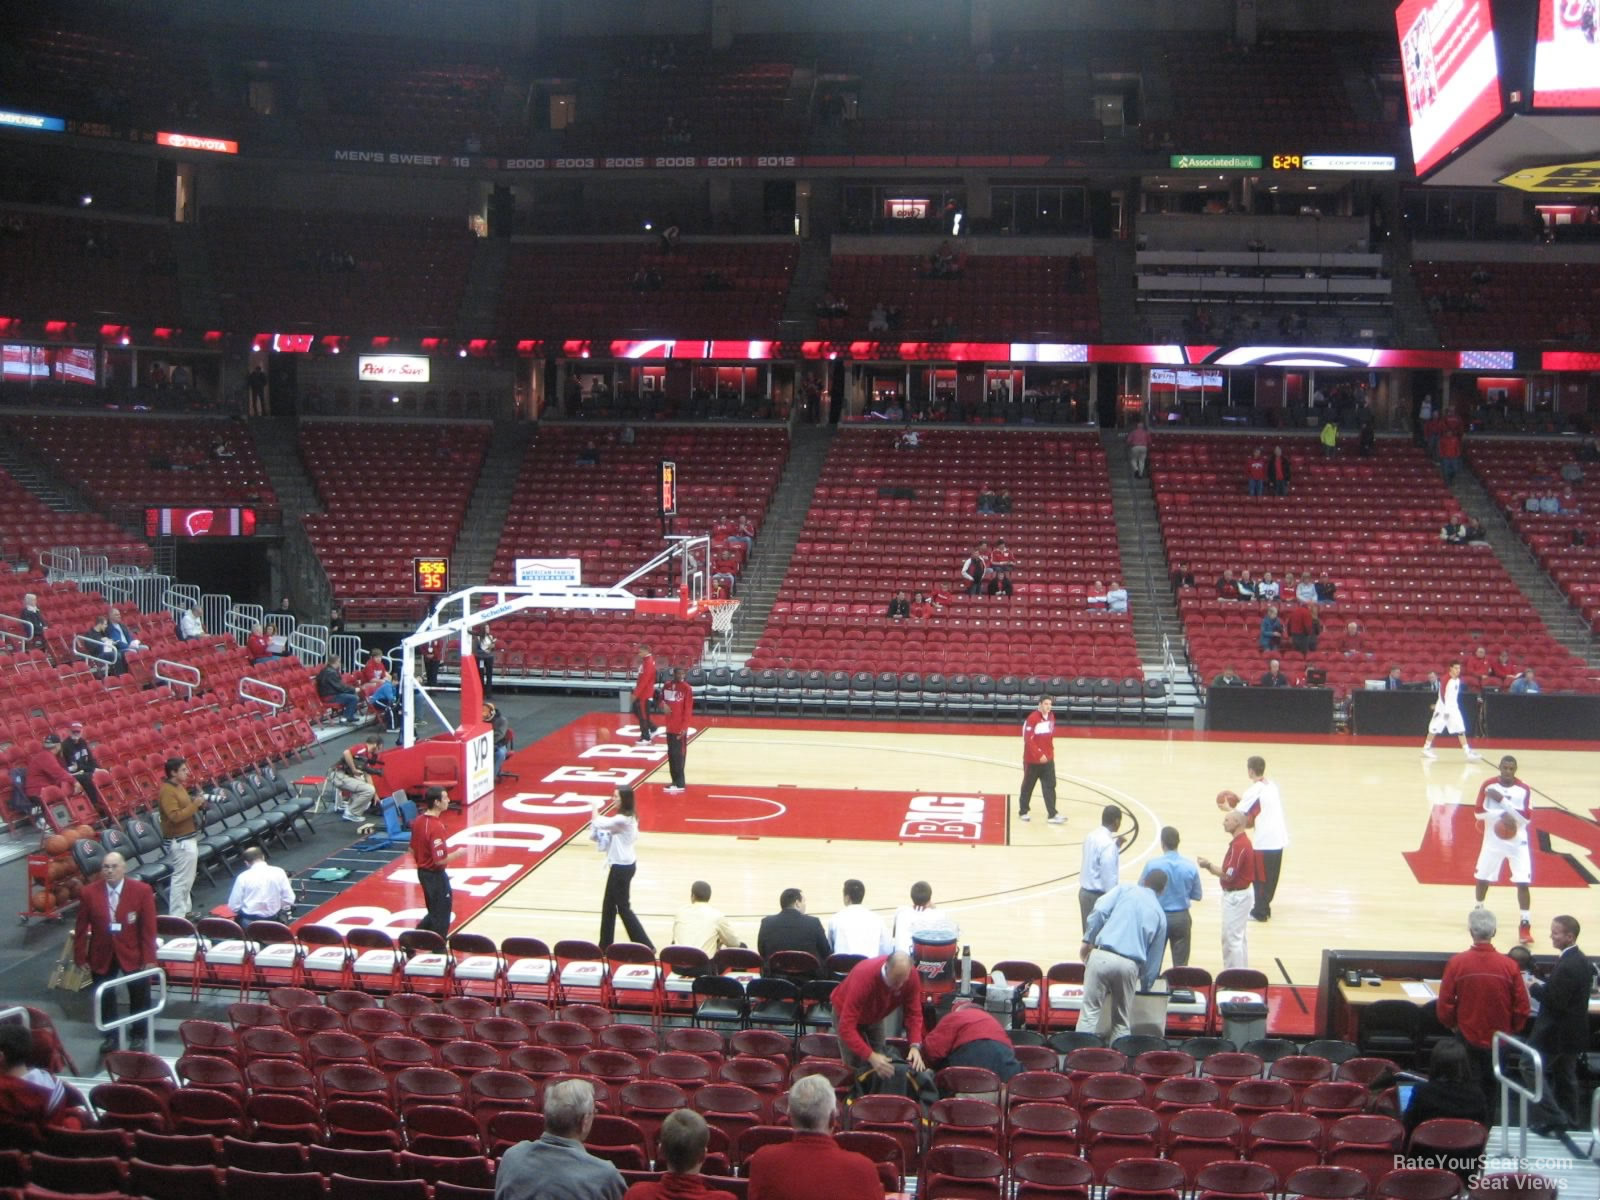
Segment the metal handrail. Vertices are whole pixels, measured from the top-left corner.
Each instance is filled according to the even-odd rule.
[[[238,695],[242,700],[260,704],[270,709],[274,715],[288,705],[287,692],[283,687],[249,676],[242,676],[238,683]]]
[[[1530,1102],[1536,1106],[1543,1098],[1544,1092],[1543,1058],[1531,1044],[1501,1031],[1495,1031],[1490,1047],[1492,1072],[1500,1082],[1500,1111],[1503,1120],[1501,1154],[1507,1154],[1510,1137],[1510,1123],[1507,1119],[1509,1095],[1513,1092],[1519,1096],[1518,1119],[1520,1138],[1519,1157],[1527,1159],[1528,1111]],[[1502,1045],[1516,1048],[1523,1057],[1519,1062],[1532,1065],[1533,1087],[1529,1088],[1523,1083],[1520,1069],[1515,1080],[1503,1071]]]
[[[147,1044],[154,1044],[154,1018],[164,1010],[167,998],[167,973],[163,967],[153,966],[108,979],[95,988],[92,998],[92,1008],[96,1029],[103,1033],[116,1030],[119,1050],[126,1047],[126,1028],[139,1020],[146,1023]],[[137,1013],[131,1012],[109,1023],[103,1023],[101,998],[108,989],[125,986],[146,978],[156,979],[158,986],[153,995],[151,1008]]]
[[[200,671],[192,665],[168,659],[159,659],[154,663],[153,676],[159,682],[186,689],[186,698],[191,698],[201,685],[202,679]]]
[[[24,1028],[31,1029],[31,1017],[26,1007],[22,1006],[15,1006],[0,1010],[0,1024],[19,1016]]]
[[[72,648],[74,656],[87,662],[108,670],[117,663],[117,655],[114,648],[109,658],[105,656],[104,644],[108,639],[98,638],[83,634],[76,634],[73,639]]]

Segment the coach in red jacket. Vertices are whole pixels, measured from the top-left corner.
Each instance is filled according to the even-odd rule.
[[[1473,942],[1470,948],[1451,957],[1444,970],[1437,997],[1437,1018],[1445,1027],[1455,1029],[1466,1045],[1484,1091],[1489,1113],[1493,1116],[1498,1106],[1498,1086],[1492,1070],[1492,1042],[1495,1031],[1516,1034],[1526,1026],[1530,1016],[1529,997],[1516,962],[1498,951],[1492,943],[1498,929],[1494,913],[1478,907],[1469,914],[1468,923]]]
[[[156,964],[156,910],[153,890],[141,881],[125,878],[126,865],[122,855],[114,851],[103,856],[100,876],[82,889],[74,936],[74,961],[90,970],[95,985]],[[127,985],[131,1003],[137,1011],[150,1008],[149,979]],[[114,1021],[119,1011],[115,988],[102,994],[101,1021]],[[110,1033],[100,1045],[103,1053],[117,1048],[117,1037]],[[146,1038],[142,1027],[131,1038],[134,1049],[144,1048]]]
[[[921,1050],[924,1026],[920,980],[908,953],[900,952],[866,959],[856,965],[833,992],[834,1030],[840,1042],[842,1058],[855,1074],[870,1066],[881,1078],[893,1077],[894,1063],[884,1053],[885,1036],[884,1021],[897,1010],[903,1014],[905,1035],[910,1043],[908,1061],[915,1070],[926,1069]]]

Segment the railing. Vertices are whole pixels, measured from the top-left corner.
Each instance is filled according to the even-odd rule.
[[[287,639],[292,637],[298,626],[297,618],[290,613],[267,611],[262,616],[263,622],[276,625],[279,633]]]
[[[1543,1059],[1539,1052],[1530,1044],[1501,1031],[1495,1031],[1490,1048],[1493,1073],[1500,1083],[1500,1108],[1502,1123],[1501,1156],[1508,1154],[1511,1125],[1508,1106],[1510,1094],[1515,1093],[1519,1097],[1518,1118],[1520,1140],[1519,1157],[1527,1159],[1528,1113],[1530,1103],[1537,1105],[1543,1099],[1544,1089]],[[1517,1078],[1513,1078],[1505,1072],[1502,1050],[1506,1046],[1514,1047],[1520,1054]],[[1530,1089],[1523,1081],[1526,1073],[1532,1075],[1533,1085]]]
[[[175,620],[190,609],[200,603],[201,595],[200,590],[197,586],[178,583],[172,583],[160,600],[160,604]]]
[[[49,582],[69,582],[78,583],[94,581],[106,576],[109,569],[109,558],[103,554],[85,554],[77,547],[56,547],[39,553],[39,561]]]
[[[110,605],[133,605],[143,614],[154,617],[163,614],[165,596],[172,590],[172,577],[162,574],[127,574],[114,571],[98,582],[97,587]]]
[[[167,997],[167,973],[162,967],[149,967],[106,980],[94,989],[91,1003],[96,1029],[103,1033],[115,1030],[119,1049],[126,1047],[126,1027],[138,1022],[145,1022],[147,1043],[154,1044],[154,1018],[164,1010]],[[103,1023],[101,1003],[102,996],[108,989],[124,987],[147,978],[156,980],[157,986],[152,993],[151,1008],[138,1012],[131,1012],[108,1023]]]
[[[32,636],[32,624],[6,614],[0,614],[0,647],[11,649],[11,643],[15,642],[15,650],[19,652],[26,650]]]
[[[324,625],[303,624],[296,627],[292,634],[288,635],[287,644],[290,650],[302,663],[313,664],[321,664],[328,656],[330,637],[328,627]]]
[[[246,605],[234,605],[228,610],[222,630],[233,636],[239,645],[244,645],[255,625],[263,623],[264,611],[261,605],[248,604]]]
[[[225,594],[202,594],[200,600],[202,623],[209,634],[223,634],[229,630],[228,618],[232,605],[231,597]]]
[[[240,678],[238,685],[238,694],[242,700],[263,705],[269,709],[274,715],[288,705],[287,691],[280,686],[249,676]]]
[[[363,652],[360,638],[356,635],[344,634],[331,634],[328,638],[328,657],[338,657],[347,669],[351,669],[361,661]]]
[[[197,668],[189,664],[167,659],[158,659],[154,665],[154,677],[158,682],[165,683],[176,688],[185,688],[187,697],[191,699],[201,685],[201,673]]]
[[[107,640],[89,635],[79,634],[74,636],[72,644],[73,655],[87,663],[99,674],[107,671],[116,664],[117,656],[114,646],[108,654],[106,647]]]

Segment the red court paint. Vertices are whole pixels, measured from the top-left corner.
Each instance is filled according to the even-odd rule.
[[[448,868],[454,893],[453,926],[469,920],[588,825],[596,799],[608,799],[616,787],[636,784],[666,761],[665,739],[637,747],[637,728],[618,715],[591,713],[510,756],[505,767],[520,776],[519,782],[504,784],[464,812],[453,809],[445,818],[450,846],[467,848]],[[294,924],[327,924],[343,930],[360,927],[382,928],[396,933],[413,927],[426,913],[412,860],[406,854]]]
[[[1539,888],[1583,888],[1595,881],[1593,867],[1600,867],[1600,809],[1589,816],[1550,808],[1534,808],[1532,816],[1532,886]],[[1403,855],[1419,883],[1470,886],[1474,880],[1474,870],[1482,842],[1482,828],[1471,805],[1434,805],[1420,847]],[[1499,883],[1509,884],[1509,874],[1503,867]]]
[[[1006,797],[993,794],[963,793],[950,795],[878,790],[809,788],[788,784],[779,786],[755,785],[691,786],[683,794],[667,794],[662,786],[647,785],[640,795],[645,812],[640,824],[653,832],[737,835],[743,837],[827,838],[833,840],[940,842],[960,844],[1004,844]]]

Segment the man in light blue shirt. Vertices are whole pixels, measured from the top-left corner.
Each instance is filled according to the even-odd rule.
[[[1120,849],[1116,836],[1122,820],[1122,810],[1118,805],[1108,804],[1103,808],[1101,825],[1087,834],[1082,845],[1079,898],[1081,918],[1086,931],[1090,912],[1100,897],[1118,885]]]
[[[1537,694],[1542,690],[1535,676],[1533,667],[1528,667],[1510,684],[1509,691],[1512,695]]]
[[[1147,865],[1140,882],[1145,882],[1153,871],[1160,870],[1166,877],[1166,885],[1158,897],[1167,921],[1167,939],[1173,966],[1187,966],[1189,962],[1192,919],[1189,911],[1191,902],[1203,899],[1198,867],[1194,862],[1178,854],[1179,834],[1175,827],[1167,826],[1161,830],[1160,839],[1164,852]]]
[[[1119,884],[1102,896],[1091,912],[1079,956],[1086,962],[1083,999],[1077,1028],[1100,1034],[1108,1045],[1130,1032],[1131,1006],[1136,989],[1150,990],[1160,972],[1168,925],[1158,897],[1168,884],[1164,872],[1156,867],[1147,872],[1141,884]]]

